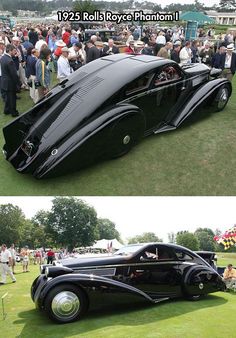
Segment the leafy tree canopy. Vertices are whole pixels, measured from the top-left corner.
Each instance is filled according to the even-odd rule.
[[[162,238],[161,240],[155,233],[151,232],[144,232],[143,234],[135,236],[136,237],[129,238],[129,244],[137,243],[141,243],[156,242],[162,242]]]
[[[120,235],[118,231],[117,231],[115,227],[115,223],[114,223],[108,219],[105,219],[99,218],[97,223],[98,237],[99,235],[98,239],[112,239],[117,238],[115,239],[120,240]]]
[[[176,236],[176,242],[177,244],[185,247],[190,249],[191,250],[196,251],[200,249],[199,245],[199,241],[197,237],[194,234],[187,231],[180,231],[182,232],[178,232]]]

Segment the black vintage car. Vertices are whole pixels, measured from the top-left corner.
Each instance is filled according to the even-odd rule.
[[[50,91],[42,100],[26,113],[4,127],[3,131],[5,139],[4,151],[6,159],[15,167],[18,172],[33,174],[36,178],[51,177],[84,167],[95,161],[108,158],[114,158],[125,154],[139,141],[145,136],[176,129],[185,121],[199,113],[200,108],[207,107],[208,112],[222,110],[227,103],[232,91],[231,83],[227,79],[217,78],[221,71],[213,69],[212,72],[205,64],[194,64],[181,68],[173,61],[152,56],[142,55],[116,54],[98,59],[82,67]]]
[[[86,312],[95,294],[101,296],[99,304],[104,304],[106,298],[111,304],[115,298],[124,299],[129,303],[129,296],[143,299],[153,304],[173,298],[182,297],[189,299],[198,299],[202,295],[225,289],[225,285],[220,275],[202,258],[197,254],[183,247],[172,244],[154,243],[147,244],[134,244],[123,247],[112,256],[91,258],[79,258],[63,260],[54,266],[46,265],[41,267],[41,273],[32,284],[31,293],[32,299],[40,309],[45,310],[48,316],[53,320],[60,323],[72,322],[80,318]]]

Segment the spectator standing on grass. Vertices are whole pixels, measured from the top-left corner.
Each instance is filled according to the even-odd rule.
[[[70,66],[68,58],[69,52],[69,51],[68,47],[63,47],[62,49],[62,53],[58,60],[57,65],[57,77],[59,81],[61,81],[67,77],[71,74],[73,70],[72,69]]]
[[[1,65],[1,71],[2,75],[1,80],[1,91],[3,99],[5,104],[4,109],[4,114],[10,114],[14,117],[19,115],[19,113],[16,109],[16,92],[20,90],[20,83],[16,68],[14,62],[12,58],[16,53],[16,48],[12,45],[10,44],[6,46],[6,50],[4,55],[2,56],[0,61]]]
[[[227,78],[230,81],[232,81],[232,79],[235,73],[236,69],[236,53],[232,51],[234,51],[234,44],[232,43],[229,45],[227,45],[226,53],[222,54],[221,59],[221,67],[220,67],[223,71],[223,77]]]
[[[15,274],[14,269],[15,269],[16,261],[16,252],[14,244],[11,244],[11,248],[10,246],[9,251],[10,251],[12,260],[11,265],[13,274]]]
[[[54,251],[50,248],[48,252],[47,253],[47,264],[52,264],[55,257],[55,255]]]
[[[50,70],[48,67],[48,63],[50,59],[51,53],[51,51],[47,48],[43,49],[42,49],[40,53],[39,58],[36,63],[36,78],[35,80],[37,84],[38,90],[38,94],[39,100],[46,95],[49,91],[50,81],[51,79]]]
[[[192,51],[190,47],[190,43],[188,40],[185,44],[185,47],[182,48],[179,55],[181,64],[189,64],[191,63],[192,55]]]
[[[22,263],[23,267],[23,273],[25,272],[29,272],[28,268],[29,264],[29,260],[30,254],[28,247],[29,246],[25,246],[24,249],[23,247],[20,253],[20,255],[23,259]]]
[[[16,281],[16,279],[13,274],[11,269],[12,259],[10,251],[7,248],[6,244],[2,244],[0,254],[0,260],[1,276],[2,280],[1,280],[0,284],[6,284],[6,278],[8,274],[11,278],[13,283],[17,282]]]

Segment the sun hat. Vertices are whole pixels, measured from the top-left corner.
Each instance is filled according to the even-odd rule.
[[[57,40],[55,44],[59,47],[65,47],[66,46],[66,42],[65,44],[63,40],[58,40],[58,42]]]

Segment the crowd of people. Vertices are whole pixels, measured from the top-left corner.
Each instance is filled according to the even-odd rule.
[[[112,37],[103,42],[99,32],[90,36],[89,40],[85,42],[85,36],[80,27],[74,31],[69,23],[62,24],[54,24],[20,25],[12,29],[0,23],[0,83],[1,95],[4,102],[4,114],[10,114],[14,117],[19,115],[16,105],[21,90],[29,90],[30,96],[35,103],[48,93],[51,83],[51,72],[56,71],[58,81],[62,81],[69,75],[87,63],[104,56],[121,52],[118,43],[123,44],[122,52],[129,53],[153,55],[173,60],[180,64],[186,64],[200,62],[209,66],[222,69],[223,76],[231,80],[235,72],[236,66],[236,56],[234,52],[235,36],[233,32],[215,37],[214,27],[205,32],[199,28],[197,39],[193,41],[186,41],[185,33],[183,27],[179,26],[172,28],[161,29],[154,26],[144,26],[142,30],[139,26],[135,27],[130,25],[109,26],[112,32]],[[213,37],[217,38],[212,42]]]
[[[0,248],[0,273],[1,277],[0,284],[6,284],[7,280],[7,276],[8,274],[14,284],[16,281],[15,275],[15,271],[16,263],[20,264],[22,267],[22,273],[29,272],[29,265],[32,264],[38,265],[45,264],[53,264],[53,260],[59,260],[66,257],[67,251],[62,248],[56,252],[51,248],[45,249],[41,248],[34,250],[30,250],[27,245],[21,248],[21,250],[16,250],[14,243],[8,248],[6,244],[2,244]]]

